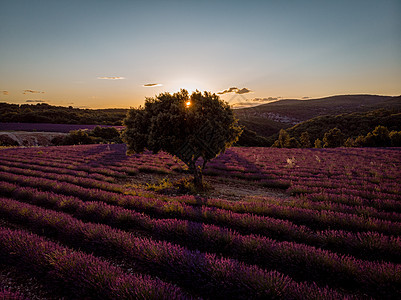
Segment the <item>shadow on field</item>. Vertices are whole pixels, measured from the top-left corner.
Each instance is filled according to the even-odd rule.
[[[82,152],[82,156],[91,159],[88,163],[81,164],[90,167],[102,167],[117,164],[122,162],[128,160],[128,156],[126,154],[126,144],[101,144],[93,146],[89,149]]]
[[[243,179],[268,179],[268,177],[263,173],[261,169],[252,162],[242,156],[234,151],[229,149],[223,154],[211,161],[205,171],[205,175],[226,175],[235,177]],[[213,169],[225,171],[225,174],[216,173]],[[233,169],[227,168],[227,164],[236,167]]]

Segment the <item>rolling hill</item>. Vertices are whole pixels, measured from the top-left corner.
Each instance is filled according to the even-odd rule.
[[[349,113],[361,113],[381,109],[390,109],[401,110],[401,96],[358,95],[339,95],[324,98],[304,100],[288,99],[278,101],[247,108],[236,109],[235,112],[241,123],[251,130],[262,136],[267,137],[276,133],[282,128],[288,128],[304,121],[320,116],[328,115],[333,116]]]

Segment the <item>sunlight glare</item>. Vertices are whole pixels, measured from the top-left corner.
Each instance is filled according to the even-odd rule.
[[[204,83],[198,80],[188,79],[185,79],[181,80],[176,80],[173,85],[173,92],[177,92],[183,89],[187,90],[189,94],[191,94],[197,90],[201,91],[208,90],[208,86]]]

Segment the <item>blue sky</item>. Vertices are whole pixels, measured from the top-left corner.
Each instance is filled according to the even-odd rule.
[[[181,88],[221,92],[233,87],[232,92],[221,94],[222,98],[230,102],[259,99],[318,97],[340,94],[366,94],[401,95],[401,0],[299,1],[177,1],[81,0],[0,0],[0,102],[19,103],[42,101],[56,105],[97,108],[139,106],[146,98],[165,91],[175,92]],[[145,87],[146,83],[159,85]]]

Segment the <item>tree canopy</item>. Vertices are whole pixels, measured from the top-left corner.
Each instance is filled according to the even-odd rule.
[[[344,142],[344,136],[340,129],[336,128],[333,128],[324,134],[323,141],[324,142],[323,147],[326,148],[332,148],[339,147],[343,146]]]
[[[234,144],[242,132],[242,127],[238,125],[238,121],[235,117],[230,106],[216,95],[206,91],[202,93],[198,91],[194,92],[190,95],[185,89],[173,94],[163,93],[153,98],[146,98],[144,107],[130,109],[124,121],[125,129],[122,135],[123,139],[127,144],[127,154],[140,153],[147,149],[154,153],[164,151],[177,157],[185,163],[193,174],[196,185],[202,185],[202,172],[206,163]],[[202,163],[197,161],[202,157]]]

